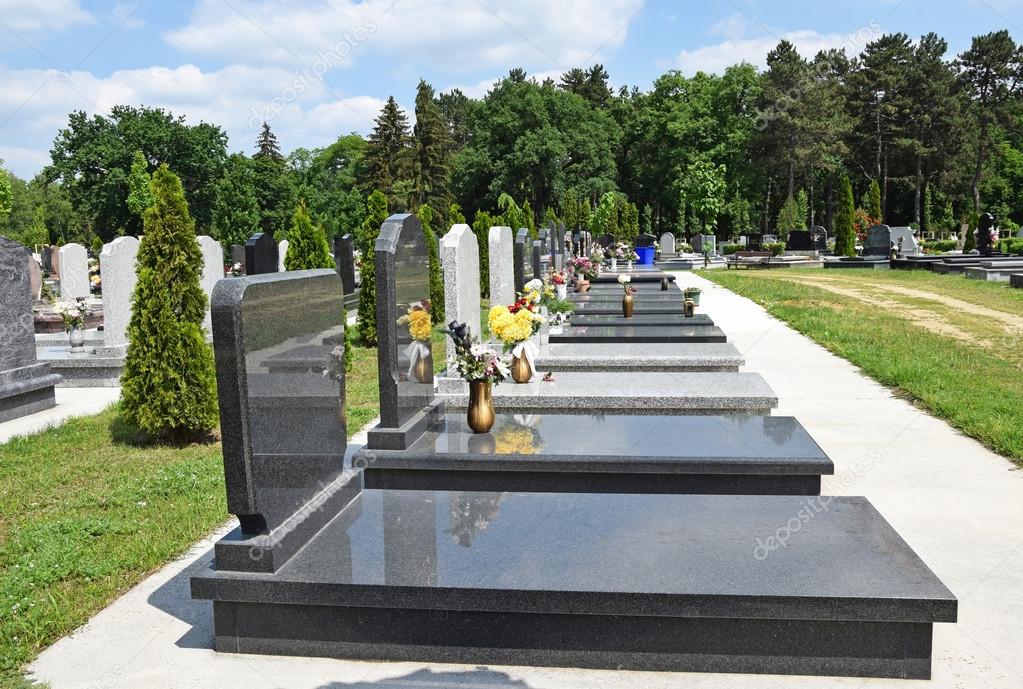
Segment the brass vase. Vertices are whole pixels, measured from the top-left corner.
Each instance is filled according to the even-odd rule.
[[[590,287],[590,280],[580,279],[576,281],[576,293],[583,293],[589,291]]]
[[[433,383],[433,368],[432,353],[418,359],[414,368],[413,373],[417,381],[421,383],[428,384]]]
[[[526,383],[530,381],[533,374],[531,367],[525,356],[512,356],[511,371],[513,380],[517,383]]]
[[[492,395],[492,383],[488,381],[471,381],[469,385],[470,389],[469,402],[467,410],[467,423],[474,433],[487,433],[492,427],[495,421],[495,414]]]
[[[694,302],[690,299],[686,299],[684,302],[684,318],[690,318],[694,317],[695,313],[695,306]]]
[[[625,318],[630,318],[633,316],[634,306],[634,296],[631,294],[624,295],[622,304],[623,312]]]

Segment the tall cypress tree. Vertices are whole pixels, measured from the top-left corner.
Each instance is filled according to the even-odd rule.
[[[880,187],[876,179],[872,179],[864,198],[865,209],[870,217],[879,223],[883,222],[883,217]]]
[[[284,263],[285,269],[289,271],[322,268],[334,268],[334,262],[331,256],[329,245],[323,228],[314,224],[306,208],[305,202],[303,199],[296,208],[293,217],[292,225],[287,234],[289,244]]]
[[[408,119],[391,95],[376,120],[374,129],[369,137],[364,158],[360,186],[364,193],[370,194],[378,190],[384,193],[390,207],[400,211],[407,209],[399,206],[394,189],[395,184],[410,177],[410,143]]]
[[[425,204],[420,207],[418,214],[429,253],[430,294],[431,308],[431,321],[435,324],[443,323],[445,316],[444,290],[439,253],[438,238],[432,227],[432,222],[434,215],[432,207]]]
[[[208,301],[198,282],[203,260],[180,179],[163,164],[154,174],[152,182],[154,204],[144,212],[144,234],[137,258],[138,277],[133,297],[132,314],[127,331],[129,343],[122,380],[121,413],[126,421],[146,434],[159,440],[179,442],[201,438],[215,426],[218,413],[213,355],[201,329]]]
[[[495,220],[488,212],[480,210],[476,213],[472,226],[477,238],[479,253],[480,281],[480,290],[481,298],[489,298],[489,229],[495,224]]]
[[[376,190],[370,195],[367,204],[367,215],[357,233],[358,245],[362,254],[360,294],[357,316],[357,327],[360,338],[365,346],[375,346],[377,342],[375,266],[375,244],[383,222],[388,218],[387,200],[383,192]]]
[[[127,198],[127,206],[139,219],[143,217],[145,210],[153,204],[154,200],[150,184],[151,178],[148,169],[148,162],[141,150],[137,150],[134,155],[128,179],[129,192]]]
[[[855,210],[852,187],[848,176],[843,176],[840,182],[838,200],[833,219],[833,230],[835,238],[835,254],[841,256],[855,256],[855,242],[854,219]]]
[[[446,210],[450,203],[450,155],[452,144],[445,119],[435,101],[433,88],[424,81],[420,80],[415,101],[416,122],[413,131],[413,210],[428,204],[434,209]],[[437,217],[438,221],[443,225],[443,217]]]

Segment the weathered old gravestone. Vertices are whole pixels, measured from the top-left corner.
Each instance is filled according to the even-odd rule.
[[[335,235],[334,242],[334,257],[336,269],[341,278],[345,294],[352,294],[356,289],[355,275],[354,238],[352,234]]]
[[[863,256],[881,256],[888,257],[891,251],[892,245],[890,228],[886,225],[882,224],[873,226],[868,229],[866,238],[864,243]]]
[[[84,246],[76,243],[69,243],[60,248],[59,255],[61,301],[72,301],[78,298],[87,298],[90,294],[90,287],[87,252]]]
[[[30,253],[26,262],[27,270],[29,275],[30,291],[31,300],[37,300],[41,299],[41,294],[43,282],[42,267]]]
[[[911,227],[902,227],[890,227],[890,233],[891,241],[895,246],[900,256],[916,256],[922,253],[918,242]]]
[[[290,243],[288,239],[283,239],[278,244],[278,272],[282,272],[286,271],[285,264],[285,259]]]
[[[993,245],[990,234],[995,225],[995,217],[990,213],[982,213],[979,220],[976,243],[977,250],[981,255],[990,256],[993,252]]]
[[[206,295],[209,301],[203,324],[204,330],[207,335],[212,334],[212,313],[211,308],[213,291],[217,282],[224,278],[223,261],[223,249],[218,241],[206,235],[201,235],[196,238],[203,258],[203,265],[200,277],[200,287]]]
[[[426,408],[433,402],[432,362],[429,382],[422,382],[417,376],[417,362],[429,355],[429,342],[422,346],[412,338],[408,324],[399,323],[412,306],[429,299],[429,254],[420,222],[413,214],[396,214],[387,219],[382,226],[375,248],[375,270],[377,297],[378,356],[380,423],[369,432],[368,444],[373,447],[403,449],[408,441],[420,432],[427,422]]]
[[[762,234],[761,237],[761,243],[764,244],[774,243],[778,243],[778,239],[777,235],[771,234]]]
[[[103,246],[100,258],[103,282],[103,348],[125,348],[128,343],[126,333],[132,311],[132,300],[137,278],[136,261],[140,243],[136,237],[122,236]]]
[[[51,273],[57,274],[59,277],[59,269],[60,247],[55,245],[51,245],[51,251],[50,255],[51,267],[50,269]]]
[[[506,226],[489,227],[488,242],[490,302],[492,305],[513,303],[515,299],[515,281],[513,265],[514,261],[513,238],[511,228]]]
[[[246,259],[245,266],[247,275],[252,275],[279,272],[278,245],[273,236],[265,233],[256,233],[246,242],[245,249]]]
[[[823,252],[827,250],[827,241],[828,237],[826,228],[819,226],[814,226],[810,228],[809,233],[811,248],[819,252]]]
[[[26,257],[31,258],[29,251],[21,244],[0,236],[0,422],[6,421],[47,409],[55,406],[54,385],[61,381],[61,377],[50,372],[49,365],[37,362],[30,288]]]
[[[218,282],[213,295],[213,331],[228,509],[239,518],[240,532],[216,545],[217,570],[274,571],[298,549],[311,532],[284,525],[302,509],[308,509],[299,522],[308,528],[308,520],[324,524],[331,506],[338,498],[346,443],[343,376],[344,364],[342,291],[339,278],[331,269],[250,276]],[[243,544],[244,537],[257,539]]]
[[[676,252],[676,237],[671,233],[666,232],[661,235],[659,242],[662,255],[675,254]]]
[[[516,292],[521,292],[527,279],[528,270],[527,266],[530,259],[530,251],[526,248],[529,241],[528,229],[524,228],[519,228],[516,234],[513,251],[514,288]]]
[[[231,246],[231,256],[232,264],[236,264],[240,266],[242,274],[245,272],[246,251],[244,246],[235,244]]]
[[[790,229],[786,242],[786,251],[809,251],[813,249],[809,230]]]
[[[657,238],[650,234],[645,233],[641,233],[635,237],[634,247],[643,247],[654,246],[657,240]]]
[[[448,320],[467,324],[473,334],[479,336],[480,305],[481,307],[479,251],[478,242],[472,228],[464,224],[456,224],[441,240],[441,259],[443,271],[445,296],[445,315]],[[455,356],[454,342],[449,336],[446,340],[446,351],[448,362]]]
[[[543,243],[541,240],[534,240],[532,245],[531,256],[532,277],[535,279],[542,279],[544,274],[542,263]]]

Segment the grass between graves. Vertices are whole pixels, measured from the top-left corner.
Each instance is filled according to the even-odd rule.
[[[920,271],[814,270],[790,269],[783,271],[707,271],[705,277],[764,306],[767,311],[836,354],[859,366],[866,374],[1023,467],[1023,290],[1013,290],[1003,283],[990,283]]]
[[[52,430],[0,444],[0,689],[28,686],[21,676],[25,666],[44,648],[76,628],[109,603],[228,519],[220,443],[197,444],[185,448],[127,446],[115,406],[98,415],[73,419]],[[378,415],[377,349],[355,346],[353,368],[346,378],[348,430],[351,435]],[[439,333],[433,342],[437,361],[443,362],[443,336]]]

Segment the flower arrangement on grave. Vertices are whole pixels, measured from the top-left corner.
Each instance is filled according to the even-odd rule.
[[[405,355],[410,359],[408,375],[421,383],[433,383],[433,371],[431,343],[432,328],[430,313],[430,303],[427,299],[410,305],[405,315],[401,316],[397,321],[398,325],[407,326],[411,341],[405,351]]]
[[[490,430],[495,419],[492,395],[492,386],[503,382],[511,373],[507,364],[476,338],[472,336],[469,327],[464,323],[453,321],[448,324],[446,332],[452,340],[455,346],[454,365],[460,376],[469,383],[470,397],[467,409],[467,423],[475,433],[484,433]]]
[[[594,261],[585,257],[573,257],[567,261],[567,270],[575,279],[577,292],[586,292],[589,288],[589,282],[597,276],[599,272],[599,261]]]
[[[990,227],[987,232],[989,245],[993,246],[997,244],[1000,238],[999,231],[994,227]],[[975,242],[980,238],[980,229],[976,227],[973,231]]]
[[[85,339],[84,333],[85,323],[88,316],[92,315],[92,311],[87,305],[84,298],[80,297],[73,301],[58,301],[53,304],[54,311],[61,316],[65,329],[69,336],[70,352],[83,352]]]
[[[550,273],[549,282],[553,288],[557,300],[562,301],[567,301],[567,284],[568,280],[564,272],[559,271],[551,274]]]
[[[634,294],[636,290],[631,284],[631,276],[627,274],[622,274],[617,278],[618,283],[623,286],[623,314],[625,318],[631,318],[634,310]]]
[[[238,277],[242,275],[242,264],[237,262],[226,268],[225,272],[225,276]]]
[[[100,262],[95,258],[89,257],[87,263],[88,267],[90,290],[92,293],[97,294],[101,293],[102,286],[101,269]]]
[[[511,372],[513,378],[518,384],[527,382],[532,378],[533,366],[538,349],[532,338],[540,329],[545,319],[537,313],[539,302],[539,290],[529,290],[527,282],[527,291],[518,298],[514,304],[506,306],[498,305],[491,308],[488,317],[488,326],[491,333],[502,342],[505,351],[512,354]]]

